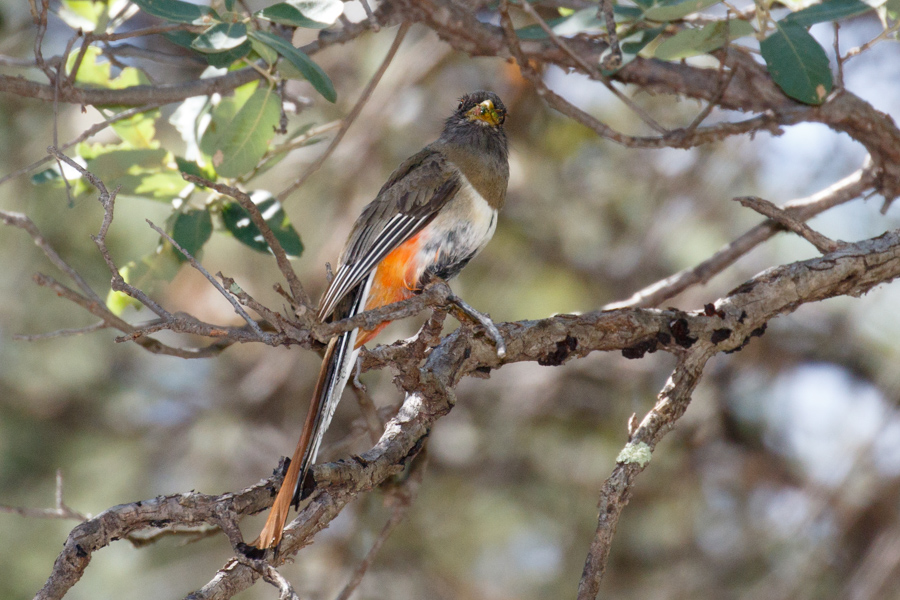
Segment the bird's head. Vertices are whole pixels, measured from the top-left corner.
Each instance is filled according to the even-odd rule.
[[[495,93],[487,91],[477,91],[466,95],[461,98],[454,116],[459,122],[470,123],[497,129],[503,126],[507,112],[503,103]]]

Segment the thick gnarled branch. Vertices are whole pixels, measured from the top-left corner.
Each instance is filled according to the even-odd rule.
[[[314,471],[317,486],[309,502],[287,529],[281,556],[290,556],[306,544],[354,498],[401,470],[414,455],[436,420],[449,412],[455,402],[454,387],[462,377],[495,369],[511,361],[535,361],[552,366],[596,350],[618,350],[635,359],[658,348],[675,353],[681,359],[657,404],[635,431],[601,495],[601,518],[582,581],[584,598],[599,585],[614,530],[635,478],[645,467],[654,448],[685,411],[705,361],[715,353],[739,351],[751,338],[762,334],[768,321],[808,303],[839,295],[859,295],[900,275],[900,232],[894,231],[873,239],[849,245],[822,257],[766,270],[715,303],[713,310],[689,313],[651,309],[623,309],[504,324],[499,327],[508,341],[507,357],[498,358],[491,342],[462,328],[444,338],[417,369],[419,357],[393,356],[405,374],[398,383],[410,392],[399,412],[388,424],[379,442],[356,460],[318,465]],[[89,561],[91,553],[133,531],[164,525],[226,524],[243,515],[259,512],[270,502],[280,480],[280,474],[243,492],[215,497],[189,493],[116,507],[77,527],[70,536],[39,599],[59,598],[77,581]],[[228,598],[253,584],[259,574],[246,564],[232,562],[191,598]]]

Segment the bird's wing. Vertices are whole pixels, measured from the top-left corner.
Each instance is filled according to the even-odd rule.
[[[440,151],[427,147],[401,164],[394,172],[374,200],[365,208],[354,226],[341,257],[338,271],[321,300],[318,314],[320,319],[328,317],[343,298],[369,274],[382,259],[429,224],[437,213],[458,191],[462,184],[462,176]]]

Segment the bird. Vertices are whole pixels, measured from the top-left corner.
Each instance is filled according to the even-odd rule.
[[[439,138],[400,164],[358,218],[341,253],[335,274],[320,301],[316,317],[324,322],[332,322],[412,297],[432,281],[452,279],[483,249],[495,232],[499,212],[505,201],[509,179],[508,140],[503,126],[508,112],[500,98],[491,91],[476,91],[462,96],[455,111],[446,120]],[[362,346],[388,325],[383,323],[370,330],[352,330],[336,336],[328,343],[301,436],[266,522],[258,538],[250,544],[255,551],[278,550],[291,504],[298,507],[305,482]]]

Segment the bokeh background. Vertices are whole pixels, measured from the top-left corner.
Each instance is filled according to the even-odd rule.
[[[714,357],[685,417],[659,447],[619,525],[603,589],[604,597],[622,599],[896,598],[900,593],[900,286],[880,286],[861,299],[840,298],[804,307],[771,323],[767,333],[738,354]],[[816,192],[859,168],[864,149],[822,126],[804,125],[690,150],[642,151],[618,147],[545,107],[507,61],[456,54],[424,28],[413,27],[380,86],[330,160],[285,205],[307,249],[294,265],[315,297],[356,216],[399,162],[435,137],[458,96],[473,89],[494,88],[509,107],[512,173],[508,200],[495,239],[453,286],[469,303],[503,321],[598,309],[680,269],[694,265],[761,220],[730,198],[755,194],[779,203]],[[90,515],[116,504],[193,489],[211,494],[240,489],[266,476],[295,443],[320,360],[308,351],[236,346],[216,359],[190,361],[152,355],[133,345],[115,343],[111,332],[25,343],[12,337],[88,325],[92,317],[29,281],[35,271],[60,276],[22,231],[0,230],[0,505],[52,507],[57,468],[64,474],[66,503]],[[516,364],[460,385],[458,406],[436,425],[429,443],[430,463],[416,504],[382,550],[355,598],[519,600],[573,597],[596,522],[596,496],[626,438],[628,417],[649,410],[675,361],[659,352],[634,361],[617,354],[596,354],[560,367]],[[205,584],[232,554],[221,534],[188,544],[170,538],[141,549],[121,541],[99,552],[68,598],[178,598]],[[26,175],[0,186],[0,208],[28,213],[58,251],[103,295],[109,275],[89,236],[98,229],[102,210],[93,195],[69,202],[62,191],[32,186]],[[390,514],[379,491],[359,498],[283,571],[304,598],[334,598]],[[29,598],[43,583],[73,522],[31,519],[0,513],[0,598]],[[333,106],[318,100],[291,123],[327,123],[345,115],[391,45],[392,29],[325,50],[315,58],[334,80],[341,99]],[[8,95],[0,100],[0,176],[42,157],[52,140],[53,106]],[[816,256],[805,241],[781,233],[713,280],[666,303],[696,310],[768,266]],[[271,285],[280,279],[272,259],[216,234],[201,259],[211,272],[222,271],[269,306],[282,306]],[[896,45],[881,44],[846,65],[846,86],[884,112],[900,115],[900,61]],[[169,211],[151,200],[119,201],[109,242],[119,265],[148,253],[158,241],[143,219],[161,222]],[[854,241],[900,226],[900,207],[881,214],[881,197],[850,202],[811,221],[829,237]],[[197,273],[185,269],[155,296],[167,306],[215,322],[238,322],[229,305]],[[640,131],[640,123],[598,83],[551,69],[545,76],[552,88],[623,131]],[[359,409],[348,393],[326,440],[323,459],[367,449]],[[34,40],[26,3],[1,5],[0,55],[28,57]],[[279,192],[326,147],[322,143],[298,150],[253,185]],[[636,99],[666,125],[686,125],[702,107],[696,103],[640,93]],[[59,113],[59,140],[70,140],[98,119],[95,111],[67,105]],[[378,407],[395,406],[402,398],[385,373],[363,376]],[[880,31],[872,16],[855,20],[840,29],[844,48],[862,44]],[[62,25],[52,20],[45,54],[60,53]],[[414,322],[393,325],[380,339],[387,342],[416,331]],[[275,590],[259,584],[239,598],[272,598]],[[256,535],[262,516],[243,522],[244,535]],[[831,49],[830,28],[818,25],[812,31]],[[168,124],[161,135],[174,148],[182,141]],[[170,342],[195,345],[201,341],[162,336]],[[146,312],[127,315],[134,323],[151,317]]]

